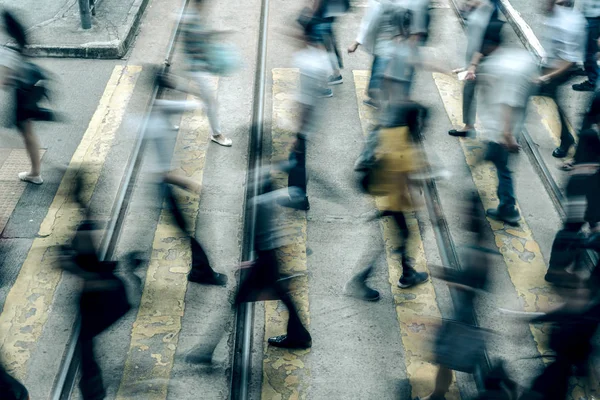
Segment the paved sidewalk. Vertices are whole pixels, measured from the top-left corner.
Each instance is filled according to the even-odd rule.
[[[92,28],[87,30],[82,29],[78,0],[0,0],[0,9],[6,8],[14,12],[28,29],[31,44],[28,48],[28,53],[33,56],[52,57],[66,57],[114,59],[124,57],[134,39],[145,8],[149,0],[100,0],[97,7],[96,16],[92,16]],[[0,37],[0,44],[7,44],[8,38],[2,33]]]

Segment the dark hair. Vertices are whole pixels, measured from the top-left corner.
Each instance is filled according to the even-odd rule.
[[[2,14],[4,25],[5,30],[7,34],[15,40],[19,48],[17,50],[21,52],[27,44],[27,38],[25,30],[23,26],[16,18],[16,17],[6,10],[4,10]]]
[[[484,35],[483,41],[482,50],[486,48],[486,46],[491,46],[496,47],[502,45],[502,34],[501,32],[504,25],[504,21],[497,19],[492,19],[489,24]]]

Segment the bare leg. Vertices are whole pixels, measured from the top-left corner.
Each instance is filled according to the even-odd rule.
[[[442,366],[440,366],[437,373],[434,391],[428,396],[421,400],[439,400],[444,399],[445,395],[448,391],[452,382],[452,370]]]
[[[32,176],[39,176],[41,172],[41,163],[39,147],[40,147],[39,141],[37,137],[33,131],[32,125],[30,121],[25,121],[23,125],[21,132],[24,139],[25,147],[31,162],[31,169],[29,175]]]

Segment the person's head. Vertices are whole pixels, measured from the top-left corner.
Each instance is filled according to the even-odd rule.
[[[502,29],[504,22],[500,20],[492,20],[489,24],[485,33],[482,46],[482,53],[485,57],[491,54],[502,44]]]

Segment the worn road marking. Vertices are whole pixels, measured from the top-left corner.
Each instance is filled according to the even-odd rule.
[[[526,221],[522,219],[519,227],[512,227],[488,218],[492,230],[494,234],[496,244],[504,259],[510,277],[525,312],[544,312],[562,303],[561,298],[544,279],[547,268],[539,247]],[[489,163],[476,165],[484,150],[485,144],[475,139],[460,139],[460,143],[482,202],[485,209],[498,207],[498,200],[496,194],[497,182],[496,169]],[[432,74],[451,122],[455,126],[459,126],[462,119],[462,84],[454,78],[440,74]],[[547,325],[530,325],[530,329],[540,354],[545,355],[553,353],[548,348],[548,338]],[[577,399],[585,395],[584,382],[573,380],[570,398]]]
[[[154,235],[151,257],[147,272],[140,306],[133,328],[123,376],[116,399],[130,399],[142,397],[149,400],[163,400],[167,398],[168,386],[185,308],[185,296],[187,288],[187,275],[191,266],[191,248],[188,234],[180,231],[167,207],[163,206]],[[174,152],[174,163],[178,168],[178,173],[202,184],[206,154],[210,141],[209,136],[210,128],[204,111],[200,109],[193,112],[185,113],[182,118]],[[177,195],[190,228],[194,232],[199,206],[199,195],[177,190]],[[219,81],[215,78],[212,84],[216,86]]]
[[[6,159],[0,165],[0,186],[3,188],[0,191],[0,234],[2,233],[20,198],[28,183],[21,181],[18,177],[18,173],[29,170],[31,165],[29,158],[25,149],[0,149],[0,152],[6,153]],[[40,150],[40,157],[42,157],[46,150]]]
[[[307,360],[310,350],[289,350],[272,347],[267,344],[267,338],[286,333],[288,313],[281,301],[265,302],[265,327],[263,369],[262,399],[274,400],[295,399],[306,399],[309,386],[310,369],[307,365]],[[297,68],[277,68],[272,71],[273,76],[272,161],[286,160],[295,138],[294,126],[297,119],[297,114],[295,97],[299,76]],[[283,272],[287,274],[307,272],[306,244],[307,238],[307,227],[306,212],[286,209],[281,212],[286,227],[298,233],[291,243],[280,248],[277,253]],[[304,325],[308,328],[310,323],[310,317],[308,297],[308,278],[304,276],[296,279],[292,296]],[[279,188],[287,187],[287,174],[277,173],[274,176],[274,187]]]
[[[38,233],[39,237],[35,239],[15,281],[8,294],[4,308],[0,317],[0,351],[4,357],[8,368],[19,380],[26,377],[27,363],[34,351],[48,317],[54,294],[63,272],[51,265],[52,246],[64,245],[69,242],[75,229],[83,218],[79,209],[71,206],[73,191],[74,177],[81,172],[81,166],[85,165],[86,183],[82,195],[83,201],[88,205],[103,166],[134,90],[135,84],[142,68],[138,66],[115,66],[99,104],[71,160],[52,203]]]
[[[438,367],[426,361],[431,356],[424,345],[424,338],[435,338],[435,328],[442,316],[437,305],[435,290],[431,280],[423,284],[410,289],[401,289],[396,286],[401,274],[401,258],[393,251],[398,247],[399,239],[394,222],[387,218],[382,222],[389,276],[389,280],[394,298],[405,356],[405,362],[408,378],[412,388],[412,397],[424,397],[432,392]],[[362,103],[366,98],[365,90],[368,84],[369,72],[360,70],[353,71],[360,119],[364,136],[368,133],[375,121],[375,113],[367,106]],[[407,214],[407,221],[413,237],[409,250],[411,255],[416,258],[416,270],[428,272],[427,262],[418,223],[415,214]],[[460,395],[454,382],[446,395],[446,399],[459,399]],[[377,200],[377,207],[382,206]]]

